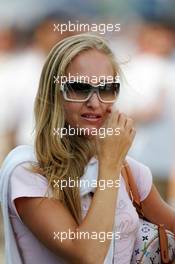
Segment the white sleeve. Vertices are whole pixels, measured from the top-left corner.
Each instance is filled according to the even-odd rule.
[[[35,173],[33,173],[27,169],[28,167],[28,163],[23,164],[25,163],[19,165],[14,169],[10,178],[9,199],[9,206],[12,210],[12,212],[19,216],[16,209],[14,201],[16,198],[23,197],[50,197],[51,193],[51,189],[49,188],[48,187],[48,183],[47,179],[43,176],[39,174]]]
[[[135,160],[130,157],[127,157],[127,160],[128,162],[137,186],[141,201],[145,200],[146,198],[149,194],[151,190],[152,184],[153,183],[152,174],[149,168],[143,164]]]

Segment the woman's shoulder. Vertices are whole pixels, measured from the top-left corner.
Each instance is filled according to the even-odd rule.
[[[11,179],[13,178],[17,178],[22,181],[31,181],[29,182],[35,181],[36,183],[39,182],[46,182],[44,183],[48,184],[47,178],[42,175],[41,173],[37,173],[37,170],[35,168],[36,163],[35,165],[33,162],[26,162],[26,161],[17,165],[13,170],[11,174]]]
[[[130,156],[128,156],[127,155],[126,160],[130,167],[134,175],[135,174],[139,176],[140,175],[144,176],[145,173],[146,175],[149,171],[151,174],[151,171],[149,167],[141,162],[135,159]]]
[[[150,168],[146,165],[140,162],[129,156],[128,157],[127,155],[126,160],[130,168],[134,179],[138,189],[140,196],[141,201],[143,201],[148,195],[151,190],[152,185],[153,181],[152,178],[152,174]]]
[[[10,192],[13,198],[14,199],[18,197],[33,197],[37,196],[43,197],[51,194],[47,178],[40,174],[36,173],[32,171],[32,163],[28,162],[23,162],[15,167],[12,172],[10,178]]]

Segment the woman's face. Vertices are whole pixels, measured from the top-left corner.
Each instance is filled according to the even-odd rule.
[[[72,127],[77,128],[77,127],[82,128],[88,128],[90,131],[93,127],[97,129],[101,127],[108,116],[112,105],[112,103],[104,103],[98,100],[98,96],[95,91],[91,96],[88,101],[84,102],[69,102],[64,100],[64,106],[66,122]],[[99,80],[100,76],[105,76],[107,80],[107,76],[113,76],[115,75],[113,67],[111,62],[108,56],[96,50],[88,50],[90,51],[85,51],[80,54],[74,58],[67,68],[66,75],[70,74],[72,76],[88,76],[90,81],[92,80],[91,84],[94,85],[94,81],[92,79],[94,75]]]

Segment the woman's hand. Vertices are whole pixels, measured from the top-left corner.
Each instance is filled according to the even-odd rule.
[[[105,162],[112,167],[117,165],[115,164],[122,164],[128,151],[131,146],[135,136],[136,132],[134,128],[134,124],[133,120],[123,113],[120,113],[117,111],[110,113],[108,118],[105,123],[103,127],[105,127],[106,131],[106,135],[103,139],[98,136],[96,138],[97,150],[97,154],[99,161],[104,163]]]

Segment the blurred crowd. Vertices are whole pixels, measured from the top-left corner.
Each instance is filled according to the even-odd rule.
[[[121,32],[117,32],[104,35],[108,40],[120,65],[123,72],[121,79],[121,93],[116,105],[121,111],[125,112],[134,118],[137,129],[137,134],[132,148],[129,154],[150,167],[153,173],[154,181],[162,196],[165,199],[173,206],[175,206],[175,144],[174,140],[175,130],[175,113],[174,109],[175,101],[175,22],[171,18],[160,15],[145,18],[137,17],[128,23],[121,23]],[[68,23],[68,20],[80,21],[80,17],[71,14],[64,11],[55,11],[44,16],[37,20],[28,27],[23,29],[13,25],[0,27],[0,164],[8,152],[17,145],[22,144],[32,144],[34,135],[34,123],[33,106],[36,92],[38,87],[40,75],[45,59],[52,46],[63,38],[80,32],[71,32],[67,31],[61,34],[59,31],[54,31],[54,24]],[[95,23],[109,23],[110,17],[106,18],[97,18]],[[113,14],[113,21],[120,23]]]
[[[61,23],[65,22],[66,16],[61,12],[57,12],[48,15],[35,23],[36,24],[22,32],[16,28],[2,28],[0,31],[0,88],[0,111],[1,115],[0,120],[0,142],[1,140],[0,157],[1,161],[6,153],[11,149],[17,145],[20,144],[32,143],[33,119],[33,105],[36,92],[38,87],[41,70],[45,59],[52,46],[63,38],[69,35],[69,32],[65,32],[61,34],[58,32],[54,32],[53,27],[54,23]]]
[[[173,206],[175,206],[175,172],[174,168],[175,158],[175,141],[174,137],[175,133],[175,61],[174,53],[175,49],[175,25],[171,19],[160,17],[155,17],[141,21],[137,29],[137,33],[134,37],[135,44],[135,48],[128,61],[124,63],[122,67],[124,75],[124,84],[122,88],[118,105],[120,109],[129,114],[135,121],[137,134],[133,145],[129,154],[136,159],[142,162],[150,167],[153,175],[154,182],[160,192],[162,197],[166,200]]]

